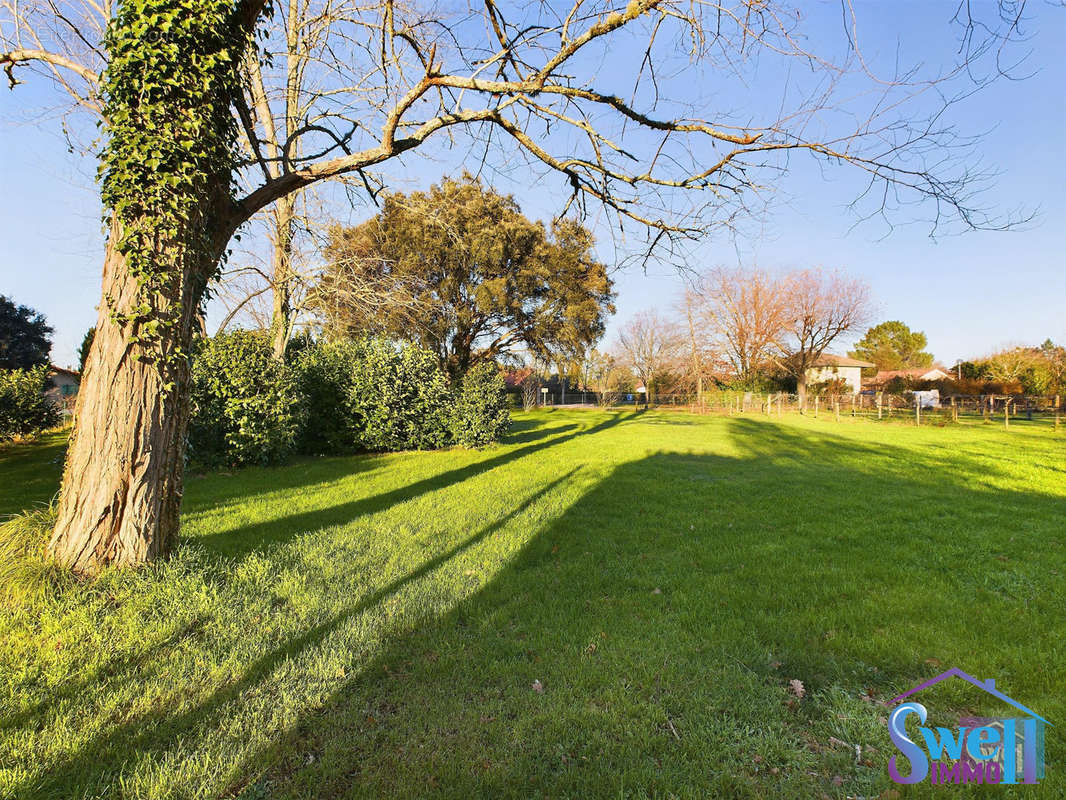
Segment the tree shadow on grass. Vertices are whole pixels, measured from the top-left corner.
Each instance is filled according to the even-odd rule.
[[[320,644],[344,624],[398,592],[405,586],[421,578],[491,536],[577,472],[576,468],[538,489],[505,515],[460,543],[428,560],[411,572],[374,591],[329,619],[266,653],[245,670],[239,680],[221,687],[182,714],[169,714],[162,710],[126,722],[80,748],[69,760],[51,767],[47,775],[22,788],[18,796],[60,797],[90,795],[104,790],[101,768],[106,771],[133,753],[142,754],[156,750],[189,735],[197,729],[215,724],[226,708],[245,693],[253,690],[287,660]]]
[[[451,469],[379,494],[325,507],[242,526],[236,529],[196,537],[185,541],[210,552],[233,558],[264,550],[305,533],[330,526],[345,524],[361,516],[384,511],[392,506],[457,484],[501,466],[571,441],[578,437],[592,435],[608,430],[629,417],[625,414],[614,414],[596,424],[581,426],[570,424],[548,428],[547,434],[531,433],[520,447],[506,449],[498,447],[486,451],[487,456],[462,467]]]
[[[94,670],[74,675],[27,708],[4,716],[0,721],[0,729],[15,729],[27,726],[42,718],[53,708],[64,702],[74,700],[93,684],[128,678],[175,647],[194,639],[200,639],[209,619],[201,616],[189,621],[173,632],[131,654],[116,655]]]
[[[388,462],[386,454],[361,454],[349,456],[301,456],[284,465],[247,467],[196,472],[187,476],[188,494],[183,503],[183,515],[190,516],[230,506],[245,505],[252,501],[287,491],[307,492],[357,474],[364,477],[382,468]]]
[[[505,445],[526,444],[579,427],[575,423],[547,425],[550,420],[544,418],[513,422],[503,441]]]
[[[264,744],[225,775],[204,775],[202,784],[175,787],[175,793],[261,797],[616,797],[622,795],[798,798],[874,794],[889,787],[883,761],[891,750],[876,703],[950,666],[1008,681],[1009,692],[1054,721],[1066,717],[1064,666],[1043,657],[1059,648],[1063,600],[1053,571],[1065,568],[1059,523],[1066,508],[1061,497],[927,481],[925,462],[906,472],[898,466],[907,453],[760,423],[737,422],[732,456],[660,453],[620,466],[573,505],[526,538],[523,549],[476,592],[443,616],[386,637],[385,651],[367,663],[355,662],[324,704],[309,698],[300,720],[285,731],[261,731]],[[436,570],[462,558],[573,475],[572,471],[543,486],[498,521],[254,660],[239,677],[181,714],[162,712],[124,722],[19,787],[21,796],[78,796],[114,790],[105,783],[125,762],[195,759],[198,733],[227,727],[248,697],[281,693],[284,674],[302,655],[339,646],[334,637],[406,587],[433,581]],[[872,761],[856,764],[852,750],[833,747],[830,737],[861,744]],[[1048,763],[1062,763],[1062,744],[1048,736]],[[869,502],[888,496],[893,506],[872,515]],[[789,695],[791,679],[803,680],[807,697]],[[948,693],[952,709],[970,700]]]
[[[1010,676],[1011,691],[1053,719],[1063,718],[1066,668],[1043,663],[1058,646],[1062,599],[1036,597],[1054,591],[1064,559],[1059,548],[1054,567],[1041,557],[1048,543],[1029,527],[1036,520],[1049,532],[1066,509],[1062,498],[965,488],[952,481],[932,487],[918,477],[876,467],[865,473],[838,463],[845,456],[869,455],[864,445],[754,424],[735,425],[741,458],[662,453],[622,466],[542,531],[483,590],[448,614],[400,639],[325,704],[236,771],[230,794],[276,797],[613,797],[624,796],[761,797],[872,796],[891,788],[884,763],[891,751],[880,702],[954,664],[979,675]],[[858,499],[887,490],[892,497],[955,509],[953,520],[907,506],[884,527]],[[936,697],[949,709],[979,708],[984,701],[952,686]],[[770,464],[766,453],[801,453],[807,466]],[[1016,638],[1019,614],[1026,620],[1026,643],[1002,648],[998,644]],[[856,764],[853,748],[833,746],[830,738],[861,745],[867,759]],[[1048,763],[1062,762],[1062,744],[1048,741]],[[790,679],[803,680],[806,696],[802,701],[788,690]],[[1056,797],[1063,784],[1050,777],[1044,790]],[[1011,551],[1010,562],[983,555]]]
[[[191,470],[187,478],[190,490],[183,506],[183,513],[188,516],[210,512],[229,505],[247,505],[250,501],[288,490],[307,492],[359,474],[364,477],[388,464],[390,458],[398,454],[372,453],[355,453],[347,455],[302,456],[285,465],[271,466],[254,466],[235,469]],[[546,426],[543,419],[515,422],[504,440],[504,445],[527,444],[579,428],[576,423]],[[249,486],[268,486],[260,491],[250,491]]]

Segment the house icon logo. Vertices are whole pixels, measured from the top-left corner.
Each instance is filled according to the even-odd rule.
[[[957,668],[952,668],[892,699],[885,704],[894,708],[888,720],[889,735],[899,754],[890,759],[888,768],[891,779],[898,784],[915,784],[926,780],[933,785],[981,783],[988,784],[1035,784],[1044,777],[1044,729],[1051,724],[1040,715],[998,690],[993,679],[981,681]],[[998,718],[963,718],[956,729],[925,727],[928,711],[924,705],[908,698],[949,678],[960,678],[1021,712],[1021,716]],[[918,736],[911,738],[906,729],[906,723],[911,714],[918,717]]]

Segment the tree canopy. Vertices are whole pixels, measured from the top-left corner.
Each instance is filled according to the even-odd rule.
[[[549,226],[525,218],[513,197],[496,193],[468,175],[459,180],[448,179],[426,192],[387,195],[381,213],[355,228],[334,227],[330,232],[326,267],[317,294],[330,329],[337,332],[372,332],[415,341],[436,353],[442,366],[454,380],[477,364],[525,349],[546,362],[574,356],[603,336],[606,316],[613,312],[612,283],[605,266],[594,258],[592,233],[575,221],[557,218]],[[351,284],[385,286],[398,300],[367,313],[365,304],[349,302]]]
[[[901,321],[887,321],[870,328],[850,353],[851,357],[873,362],[881,370],[891,370],[931,366],[934,355],[923,350],[927,345],[927,337],[922,331],[913,331]]]
[[[0,295],[0,368],[13,369],[27,369],[48,363],[52,345],[51,337],[53,330],[43,314],[27,306],[18,304],[4,295]]]

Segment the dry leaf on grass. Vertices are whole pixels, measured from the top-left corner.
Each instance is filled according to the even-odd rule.
[[[806,690],[802,681],[798,679],[791,679],[789,682],[789,690],[798,698],[802,698],[806,695]]]

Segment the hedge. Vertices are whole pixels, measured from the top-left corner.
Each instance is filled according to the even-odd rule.
[[[504,383],[496,367],[487,364],[474,369],[453,389],[431,352],[412,345],[398,345],[383,339],[305,341],[290,350],[285,364],[272,358],[267,338],[261,333],[238,331],[203,341],[193,360],[193,417],[190,432],[190,457],[204,464],[272,463],[283,460],[295,449],[308,454],[433,449],[454,445],[477,447],[499,440],[509,425]]]

